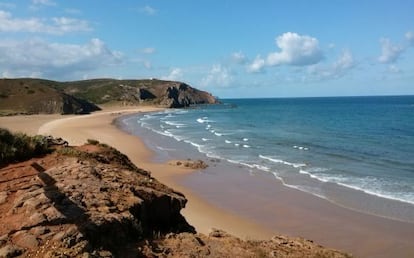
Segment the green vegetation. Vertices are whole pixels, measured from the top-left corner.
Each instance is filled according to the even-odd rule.
[[[23,161],[29,159],[33,157],[42,155],[50,152],[47,140],[42,136],[29,136],[25,134],[21,133],[12,134],[11,132],[6,129],[0,128],[0,166],[3,166],[13,162]]]
[[[94,139],[87,139],[87,143],[93,145],[98,145],[99,143],[99,141]]]

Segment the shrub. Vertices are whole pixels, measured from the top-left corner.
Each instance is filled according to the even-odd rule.
[[[98,145],[99,143],[99,141],[94,139],[87,139],[87,143],[93,145]]]
[[[11,132],[6,129],[0,128],[0,166],[6,165],[10,163],[15,162],[26,160],[36,156],[39,156],[50,152],[50,150],[47,141],[43,136],[29,136],[25,134],[21,133],[12,134]]]

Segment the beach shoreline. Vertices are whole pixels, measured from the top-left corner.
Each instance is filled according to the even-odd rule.
[[[40,116],[0,118],[0,126],[13,130],[32,134],[38,126],[37,132],[64,138],[71,144],[76,145],[84,143],[88,139],[95,139],[113,146],[128,156],[137,166],[150,171],[155,178],[174,189],[184,193],[188,200],[187,206],[182,213],[199,232],[206,233],[212,228],[219,228],[243,238],[254,239],[265,239],[279,233],[311,239],[323,245],[343,250],[361,257],[409,257],[414,254],[414,248],[411,244],[414,239],[414,224],[396,221],[361,213],[337,206],[327,201],[284,186],[264,176],[236,175],[234,171],[226,171],[228,176],[218,178],[209,176],[215,168],[211,167],[202,173],[192,173],[191,170],[153,162],[155,153],[149,149],[140,138],[123,131],[114,124],[113,120],[129,114],[162,110],[146,107],[129,109],[113,108],[85,116],[40,115]],[[265,196],[257,194],[258,189],[277,189],[277,196]],[[271,197],[272,203],[268,202]]]

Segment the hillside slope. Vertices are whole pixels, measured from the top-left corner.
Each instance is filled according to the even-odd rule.
[[[87,101],[65,93],[61,90],[59,90],[54,87],[56,83],[52,81],[33,79],[0,79],[0,115],[33,114],[51,114],[55,113],[62,114],[84,114],[99,110],[99,107]]]

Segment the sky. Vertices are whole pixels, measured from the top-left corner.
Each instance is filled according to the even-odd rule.
[[[148,0],[144,1],[82,0],[61,1],[57,0],[0,0],[0,77],[5,78],[30,77],[64,81],[99,78],[132,79],[154,78],[168,80],[179,80],[223,98],[389,95],[414,95],[414,1],[410,0],[323,0],[302,1],[250,0]]]

